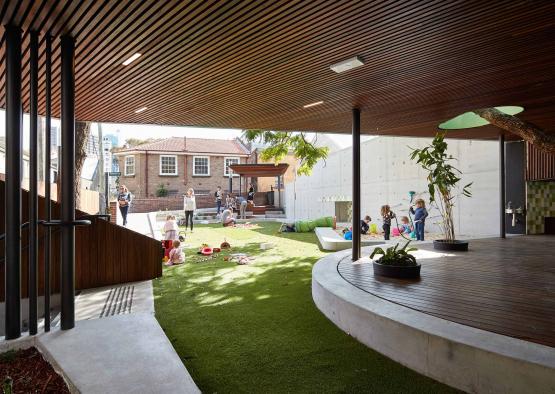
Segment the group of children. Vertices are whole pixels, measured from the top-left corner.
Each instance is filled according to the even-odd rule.
[[[168,241],[172,241],[172,248],[169,253],[168,260],[165,264],[167,266],[178,265],[184,263],[185,257],[182,249],[180,248],[181,242],[178,235],[178,226],[175,215],[167,215],[163,230],[164,234],[164,240]]]
[[[408,211],[414,216],[414,227],[410,222],[409,217],[405,216],[400,217],[401,222],[398,230],[400,234],[410,234],[414,232],[417,241],[424,241],[424,234],[425,220],[428,215],[425,205],[425,201],[422,199],[417,199],[415,202],[415,207],[411,206]],[[389,205],[383,205],[380,210],[380,214],[383,222],[382,227],[384,234],[384,240],[390,240],[391,224],[392,219],[396,218],[396,214],[391,209]],[[371,219],[369,215],[366,215],[364,219],[361,220],[361,233],[366,234],[369,232]],[[345,229],[344,234],[345,239],[352,239],[352,234],[349,230]]]

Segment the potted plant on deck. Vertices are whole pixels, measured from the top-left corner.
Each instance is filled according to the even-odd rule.
[[[437,207],[441,215],[440,225],[443,231],[444,239],[434,240],[434,248],[441,250],[457,250],[464,251],[468,250],[468,242],[455,239],[455,233],[453,213],[454,202],[456,195],[455,191],[459,186],[461,171],[451,165],[450,162],[456,159],[451,155],[447,153],[447,144],[444,140],[445,136],[445,132],[441,131],[436,134],[431,144],[421,149],[413,149],[411,155],[412,160],[417,159],[417,163],[428,173],[427,179],[428,183],[429,199],[430,204]],[[470,183],[461,188],[460,194],[467,197],[471,196],[470,188],[473,183]]]
[[[407,248],[411,241],[409,240],[402,248],[398,249],[399,244],[397,244],[384,250],[380,247],[376,247],[370,256],[371,260],[376,255],[383,255],[378,259],[373,261],[373,266],[374,274],[376,275],[395,278],[418,278],[420,275],[420,271],[421,265],[416,260],[415,256],[409,253],[418,249],[414,248]]]

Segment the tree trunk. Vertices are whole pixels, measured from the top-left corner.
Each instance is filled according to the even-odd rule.
[[[522,120],[515,116],[505,114],[494,108],[485,108],[472,111],[492,124],[502,129],[517,135],[532,144],[540,150],[550,153],[555,153],[555,134],[550,134],[530,123]]]
[[[83,167],[87,154],[86,150],[89,137],[91,129],[91,122],[84,122],[76,121],[75,126],[75,186],[74,193],[75,197],[76,207],[80,207],[81,174]]]

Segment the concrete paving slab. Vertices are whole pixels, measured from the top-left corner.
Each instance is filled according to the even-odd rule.
[[[154,306],[152,286],[152,281],[142,281],[115,285],[111,286],[84,290],[76,297],[76,320],[85,320],[102,318],[115,315],[134,313],[148,313],[154,316]]]
[[[107,393],[201,393],[152,314],[144,313],[137,313],[77,322],[75,329],[64,331],[57,329],[48,334],[40,335],[37,339],[37,345],[51,364],[60,372],[72,387],[84,394]]]

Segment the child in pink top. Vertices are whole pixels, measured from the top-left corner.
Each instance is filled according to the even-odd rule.
[[[182,250],[179,246],[180,246],[180,241],[178,240],[174,240],[172,244],[173,248],[171,250],[169,254],[169,260],[164,264],[167,266],[178,265],[184,263],[185,258],[184,254]]]

